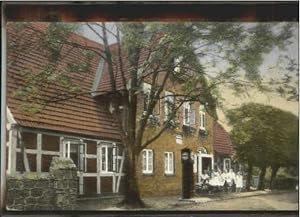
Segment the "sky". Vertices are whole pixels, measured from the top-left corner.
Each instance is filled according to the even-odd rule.
[[[222,96],[224,99],[223,104],[225,110],[238,107],[243,103],[250,102],[255,102],[275,106],[284,110],[286,110],[298,115],[299,109],[298,102],[292,102],[285,99],[273,93],[263,94],[257,91],[253,90],[249,91],[249,95],[243,95],[240,97],[235,96],[229,88],[222,87]],[[299,30],[294,32],[293,42],[287,49],[284,53],[279,52],[278,48],[273,49],[269,54],[265,55],[264,63],[260,66],[260,70],[262,75],[267,78],[276,78],[277,74],[279,71],[277,64],[280,54],[286,54],[294,58],[298,61],[299,59],[299,45],[298,41],[299,37]],[[80,30],[80,34],[90,39],[102,43],[98,36],[89,29],[86,25],[82,25],[82,27]],[[219,120],[228,131],[230,128],[227,124],[227,122],[223,111],[219,109],[218,112]],[[215,66],[208,65],[206,69],[212,72],[216,72],[222,68],[222,63],[220,63]],[[114,32],[115,24],[111,22],[112,23],[106,23],[108,28]],[[109,34],[109,43],[114,43],[117,41]],[[244,23],[250,26],[254,23]],[[299,28],[299,25],[296,26]]]

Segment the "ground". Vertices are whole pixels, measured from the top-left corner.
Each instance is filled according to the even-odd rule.
[[[298,194],[295,192],[290,192],[288,193],[274,194],[260,195],[254,196],[231,199],[216,201],[185,206],[185,209],[190,210],[298,210]]]
[[[148,207],[144,210],[298,210],[298,191],[272,191],[274,192],[266,191],[256,191],[254,192],[249,192],[225,194],[213,195],[199,195],[187,200],[183,200],[178,196],[143,198]],[[115,198],[113,199],[105,198],[103,199],[79,199],[77,209],[80,210],[125,210],[121,207],[117,207],[117,203],[123,198]]]

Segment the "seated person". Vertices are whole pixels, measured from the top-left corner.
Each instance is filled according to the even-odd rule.
[[[200,178],[201,176],[201,181],[203,181],[203,183],[206,183],[209,179],[210,178],[208,174],[208,172],[206,169],[203,174],[201,174]]]

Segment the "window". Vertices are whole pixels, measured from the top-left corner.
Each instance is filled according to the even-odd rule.
[[[190,126],[190,125],[194,125],[195,123],[195,110],[192,110],[191,108],[191,104],[190,102],[186,102],[183,104],[184,108],[183,121],[183,125]]]
[[[164,155],[164,160],[165,170],[165,174],[170,175],[174,174],[174,153],[172,152],[165,152]]]
[[[165,113],[164,120],[167,121],[169,119],[173,112],[174,108],[175,101],[174,96],[175,95],[171,92],[167,91],[165,91],[165,100],[164,109]]]
[[[146,111],[148,107],[150,94],[151,90],[151,85],[147,83],[143,83],[143,98],[144,96],[143,110]]]
[[[205,130],[206,120],[205,110],[204,105],[200,105],[199,110],[200,119],[199,123],[199,127],[201,130]]]
[[[73,160],[74,164],[75,164],[79,171],[86,171],[86,143],[84,143],[80,140],[67,140],[63,142],[63,157],[69,158]]]
[[[223,163],[223,170],[225,171],[229,171],[231,168],[231,159],[229,158],[224,158]]]
[[[184,108],[184,110],[183,117],[184,115],[183,120],[183,124],[186,125],[190,125],[190,116],[191,106],[189,102],[184,102],[183,106]]]
[[[144,149],[142,152],[142,172],[145,174],[152,174],[153,172],[153,150],[149,149]]]
[[[101,172],[116,172],[118,166],[117,165],[117,147],[113,145],[109,144],[110,145],[101,145]]]

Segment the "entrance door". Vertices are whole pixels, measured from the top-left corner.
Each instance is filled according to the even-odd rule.
[[[203,175],[206,170],[208,171],[212,171],[214,167],[213,155],[211,154],[206,154],[199,152],[198,153],[198,181],[199,183],[201,179],[201,175]]]

